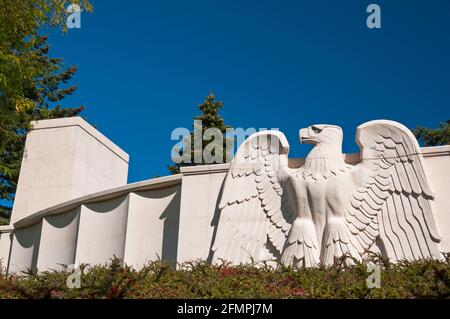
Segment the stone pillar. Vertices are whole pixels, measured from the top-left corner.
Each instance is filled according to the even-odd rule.
[[[217,164],[215,165],[207,165],[187,167],[182,167],[181,172],[183,175],[182,184],[180,214],[177,261],[181,263],[199,259],[204,260],[208,259],[216,225],[219,217],[218,205],[220,198],[222,186],[230,164]]]
[[[66,118],[36,121],[32,123],[33,129],[28,133],[22,163],[16,195],[11,220],[11,224],[38,211],[81,196],[127,184],[128,167],[129,155],[122,150],[80,117]]]

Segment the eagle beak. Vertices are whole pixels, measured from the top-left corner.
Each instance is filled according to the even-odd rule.
[[[304,144],[315,144],[316,142],[315,138],[309,135],[309,131],[308,128],[301,128],[299,132],[300,142]]]

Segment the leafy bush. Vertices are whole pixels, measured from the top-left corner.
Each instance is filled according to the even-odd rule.
[[[211,265],[204,261],[199,261],[181,264],[175,269],[165,262],[159,261],[148,262],[140,271],[123,264],[120,259],[114,258],[107,265],[91,267],[87,265],[80,265],[81,287],[70,289],[67,285],[67,278],[72,272],[68,270],[43,272],[37,274],[7,275],[4,271],[0,271],[0,298],[448,298],[450,294],[450,255],[446,255],[443,261],[432,260],[406,261],[394,264],[375,255],[370,261],[356,262],[348,267],[341,259],[335,266],[318,268],[298,269],[281,265],[271,266],[267,264],[231,266],[225,262],[219,265]],[[369,289],[366,281],[369,275],[368,270],[368,262],[379,264],[381,271],[381,287]]]

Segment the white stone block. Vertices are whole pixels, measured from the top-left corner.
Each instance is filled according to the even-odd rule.
[[[124,258],[124,253],[127,223],[128,207],[128,203],[129,195],[119,197],[100,202],[83,205],[81,207],[75,263],[79,265],[83,263],[87,263],[92,265],[108,263],[113,257]]]
[[[23,271],[31,270],[36,273],[37,269],[37,263],[42,223],[40,222],[25,228],[15,230],[12,243],[9,265],[8,269],[10,273],[19,273]]]
[[[181,190],[181,186],[171,186],[173,187],[131,193],[129,199],[129,210],[127,226],[127,234],[124,259],[125,263],[136,267],[140,267],[146,262],[160,258],[170,262],[175,263],[177,259],[180,196]]]
[[[27,136],[25,148],[11,221],[15,222],[38,211],[63,202],[85,195],[126,184],[128,169],[128,155],[80,117],[67,118],[37,121],[33,123],[33,129]]]
[[[435,193],[435,200],[430,203],[434,209],[437,227],[442,237],[440,244],[441,250],[445,252],[450,252],[450,238],[449,234],[450,226],[450,180],[449,176],[450,168],[450,146],[441,146],[437,147],[428,147],[422,148],[422,150],[426,172],[429,177],[433,190]]]
[[[181,198],[180,215],[180,226],[178,244],[178,263],[200,259],[206,260],[209,256],[211,246],[211,242],[214,234],[214,219],[217,218],[218,211],[217,207],[220,196],[221,187],[229,165],[227,164],[221,164],[217,165],[210,165],[182,168],[183,177]]]
[[[79,218],[80,214],[80,207],[71,211],[60,214],[48,216],[43,219],[37,266],[39,271],[54,269],[60,270],[64,269],[63,265],[70,265],[75,263],[76,244],[78,235]]]
[[[10,254],[11,250],[11,246],[13,235],[13,228],[9,226],[0,226],[0,263],[3,270],[7,270],[8,267]]]

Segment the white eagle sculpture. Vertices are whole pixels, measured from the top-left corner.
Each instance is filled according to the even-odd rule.
[[[276,260],[288,265],[309,267],[332,264],[344,255],[360,260],[374,247],[393,262],[405,259],[442,258],[439,247],[440,237],[434,218],[431,203],[434,197],[425,172],[419,145],[410,130],[400,123],[384,120],[375,120],[360,125],[356,132],[356,141],[360,148],[360,161],[355,165],[346,164],[342,150],[342,128],[332,125],[314,125],[300,130],[300,143],[312,143],[314,147],[305,159],[304,165],[297,169],[288,168],[289,143],[282,132],[270,130],[253,134],[238,149],[225,180],[223,191],[219,205],[220,213],[215,237],[212,247],[213,261],[226,260],[236,264],[253,261]]]

